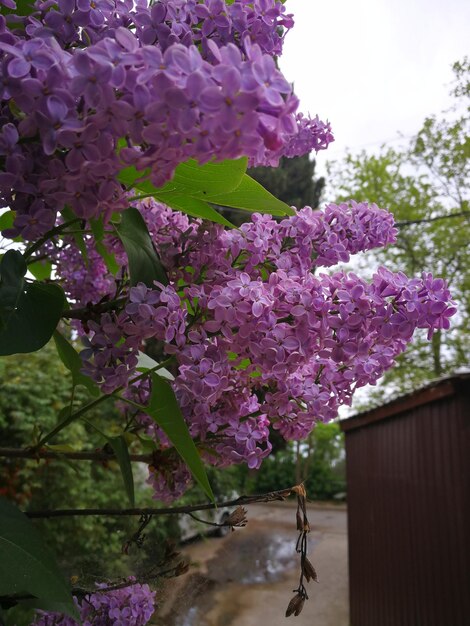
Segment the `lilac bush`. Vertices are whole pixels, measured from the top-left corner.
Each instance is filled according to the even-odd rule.
[[[430,337],[435,330],[449,328],[449,318],[456,312],[444,282],[426,275],[414,279],[379,268],[369,283],[354,274],[336,270],[333,274],[318,273],[321,268],[348,261],[352,254],[394,242],[396,233],[391,214],[374,206],[352,202],[315,211],[307,207],[281,221],[255,214],[250,222],[233,231],[181,216],[149,199],[139,205],[166,263],[171,285],[154,284],[151,288],[141,284],[129,290],[129,300],[120,313],[104,313],[98,322],[89,322],[87,348],[81,352],[85,371],[107,392],[126,386],[136,371],[139,353],[149,339],[158,340],[177,365],[173,387],[193,438],[198,441],[206,462],[221,466],[242,462],[255,469],[271,451],[270,428],[276,429],[287,439],[305,438],[318,420],[327,421],[336,417],[340,404],[350,404],[356,388],[375,383],[408,344],[417,328],[428,328]],[[160,468],[151,466],[149,479],[157,498],[167,501],[183,492],[191,478],[179,461],[165,459]],[[163,450],[171,445],[144,413],[135,416]],[[140,385],[127,387],[126,396],[145,406],[151,388]],[[165,226],[172,225],[170,238]],[[84,278],[88,270],[83,262]]]
[[[113,397],[125,415],[122,425],[112,425],[120,444],[142,451],[144,442],[152,450],[148,481],[157,499],[168,502],[185,492],[194,477],[212,498],[202,462],[222,467],[241,462],[256,470],[270,452],[273,430],[288,440],[305,438],[317,422],[336,418],[339,406],[351,403],[356,388],[375,383],[409,344],[416,329],[445,330],[455,310],[446,282],[427,274],[413,278],[380,267],[369,281],[335,266],[364,251],[394,243],[396,234],[391,213],[367,203],[331,204],[316,212],[309,207],[290,208],[270,195],[245,173],[247,165],[276,165],[280,159],[326,149],[333,139],[330,123],[300,112],[298,100],[276,62],[294,20],[280,0],[38,0],[17,10],[14,0],[0,0],[0,200],[2,236],[15,242],[0,260],[0,356],[39,350],[54,334],[60,358],[72,373],[73,384],[83,384],[94,398],[87,406],[75,407],[73,391],[59,426],[36,442],[38,450],[89,407]],[[76,602],[83,624],[143,625],[152,617],[154,593],[136,584],[104,593],[103,588]],[[251,220],[236,229],[216,210],[219,205],[252,211]],[[70,617],[41,612],[36,625],[73,624]],[[84,344],[79,356],[65,335]],[[126,466],[126,451],[120,448],[120,466]],[[127,458],[127,483],[132,472]]]

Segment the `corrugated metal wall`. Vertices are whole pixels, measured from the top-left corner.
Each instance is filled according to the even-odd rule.
[[[346,429],[351,626],[470,626],[470,431],[469,398],[459,392],[442,399],[418,406],[403,413],[354,428],[349,425]]]

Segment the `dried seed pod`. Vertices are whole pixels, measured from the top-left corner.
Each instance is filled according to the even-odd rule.
[[[164,561],[165,562],[166,562],[179,556],[180,554],[176,549],[176,544],[172,541],[167,541],[165,546]]]
[[[311,580],[318,582],[318,579],[317,574],[315,569],[307,557],[306,556],[303,562],[303,573],[308,583]]]
[[[305,601],[305,597],[298,592],[291,600],[287,608],[285,616],[288,617],[292,615],[298,616],[302,610]]]
[[[177,577],[186,573],[189,569],[189,562],[185,561],[180,561],[177,565],[174,571],[174,575]]]
[[[301,532],[304,530],[304,522],[299,510],[297,510],[296,514],[296,518],[297,530]]]
[[[298,616],[301,612],[303,608],[305,601],[305,597],[302,597],[294,613],[294,616]]]
[[[246,526],[247,522],[246,514],[247,516],[247,511],[243,506],[239,506],[228,516],[223,525],[227,526],[236,527],[242,527]]]
[[[292,492],[294,492],[297,496],[302,498],[306,498],[306,491],[304,486],[302,483],[293,487],[292,488]]]

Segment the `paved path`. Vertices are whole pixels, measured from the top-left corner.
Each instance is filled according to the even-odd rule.
[[[184,551],[195,565],[186,576],[170,582],[166,592],[169,600],[159,609],[156,624],[170,626],[274,626],[286,624],[285,611],[293,590],[299,584],[298,558],[294,550],[297,534],[295,530],[295,506],[289,502],[250,506],[248,512],[248,526],[233,533],[224,539],[207,539],[186,547]],[[319,505],[309,505],[309,518],[312,529],[309,537],[310,545],[309,557],[318,572],[319,584],[309,583],[309,597],[300,616],[290,618],[296,626],[348,626],[347,536],[345,507],[326,507]]]

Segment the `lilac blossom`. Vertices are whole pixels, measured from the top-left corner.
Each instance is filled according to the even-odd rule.
[[[10,29],[4,20],[0,40],[0,119],[9,132],[9,151],[0,180],[0,203],[16,211],[15,226],[4,234],[32,240],[48,231],[62,208],[69,205],[78,216],[86,219],[108,217],[126,207],[126,193],[118,178],[119,171],[129,164],[140,170],[150,169],[150,180],[158,187],[171,180],[177,165],[192,158],[204,163],[214,158],[218,160],[248,156],[253,164],[275,163],[295,145],[296,152],[324,149],[332,138],[327,124],[295,118],[298,104],[289,83],[276,68],[272,57],[281,53],[284,35],[294,23],[280,0],[238,0],[228,5],[222,0],[208,0],[202,3],[165,0],[149,7],[146,2],[116,4],[108,0],[60,0],[56,5],[36,0],[36,16],[21,18],[26,29]]]
[[[348,260],[353,253],[394,242],[396,234],[391,215],[374,205],[352,202],[327,206],[320,212],[307,207],[279,222],[268,216],[255,215],[237,231],[177,215],[148,199],[139,206],[158,246],[170,253],[166,257],[171,284],[178,285],[179,293],[169,290],[166,306],[172,306],[172,315],[164,307],[162,286],[153,291],[141,286],[132,289],[131,303],[126,306],[128,326],[123,334],[127,343],[135,327],[139,338],[159,337],[165,351],[176,360],[175,380],[171,383],[192,437],[201,444],[206,462],[219,466],[243,462],[256,469],[271,450],[270,428],[277,430],[287,439],[304,439],[318,421],[335,419],[340,405],[351,403],[356,388],[376,382],[406,347],[417,328],[427,328],[430,335],[437,329],[446,329],[455,310],[446,283],[427,274],[415,279],[380,268],[368,282],[352,273],[314,274],[315,270]],[[151,467],[149,481],[158,497],[167,501],[183,491],[190,479],[180,466],[167,473],[167,455]],[[170,443],[142,412],[135,416],[163,451],[171,452]],[[126,396],[145,407],[150,387],[128,387]],[[160,308],[167,329],[155,326],[150,320]]]
[[[129,585],[120,589],[107,591],[107,583],[99,583],[97,591],[84,597],[80,600],[74,597],[76,607],[80,614],[80,623],[84,626],[105,626],[109,624],[119,624],[123,626],[145,626],[153,615],[155,608],[155,592],[151,590],[147,584],[133,583],[134,578],[129,578]],[[36,619],[30,626],[77,626],[77,622],[71,617],[57,613],[42,611],[38,611]]]
[[[282,221],[254,213],[250,222],[232,230],[184,216],[149,198],[139,202],[117,177],[127,165],[147,173],[157,188],[171,180],[178,165],[190,159],[203,163],[246,156],[252,164],[277,164],[280,158],[326,149],[333,139],[330,123],[298,113],[298,99],[274,61],[293,22],[281,0],[203,0],[162,0],[157,3],[102,0],[35,1],[36,14],[18,19],[20,28],[14,28],[0,15],[0,205],[15,211],[14,225],[2,234],[34,241],[63,220],[60,211],[67,206],[92,230],[95,218],[108,228],[110,217],[134,203],[142,214],[170,282],[128,286],[125,250],[109,228],[100,242],[85,234],[86,259],[70,236],[50,241],[37,254],[47,254],[68,297],[86,312],[78,329],[85,346],[81,354],[84,371],[107,393],[123,391],[123,411],[155,441],[156,451],[149,478],[156,497],[166,502],[183,493],[191,481],[188,468],[178,459],[170,441],[144,411],[152,390],[150,380],[133,383],[140,354],[152,343],[162,358],[172,357],[172,387],[189,431],[206,462],[220,467],[243,462],[255,470],[271,451],[270,432],[275,428],[287,439],[303,439],[317,422],[335,419],[339,406],[351,403],[356,388],[376,382],[406,348],[417,329],[446,330],[456,310],[445,282],[428,274],[412,278],[380,268],[369,281],[340,270],[327,274],[321,270],[349,260],[352,255],[396,241],[392,215],[376,206],[352,201],[315,211],[306,206]],[[126,610],[96,598],[91,603],[106,619],[141,624]],[[112,275],[103,259],[114,254],[118,270]]]

